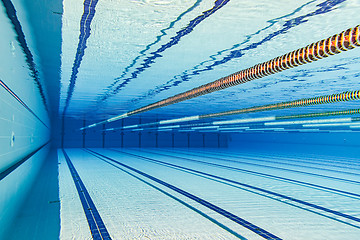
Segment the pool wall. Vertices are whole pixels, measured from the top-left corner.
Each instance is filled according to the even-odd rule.
[[[0,2],[0,85],[0,214],[0,239],[4,239],[4,234],[9,237],[5,232],[13,222],[17,215],[25,216],[26,210],[20,208],[28,199],[34,182],[47,157],[51,135],[51,122],[56,123],[56,121],[50,121],[56,117],[59,94],[59,76],[61,40],[61,17],[62,5],[61,1],[47,1],[41,0],[29,1],[15,0],[11,1],[5,0]],[[60,15],[55,13],[60,11]]]

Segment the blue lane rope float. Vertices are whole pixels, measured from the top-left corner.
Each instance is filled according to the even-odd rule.
[[[302,48],[293,51],[265,62],[261,63],[249,68],[235,73],[217,80],[190,90],[165,99],[134,110],[128,112],[108,119],[100,122],[89,125],[81,129],[91,128],[101,124],[115,121],[123,118],[173,104],[227,88],[241,84],[280,72],[292,68],[334,55],[344,51],[350,50],[360,46],[360,25],[353,28],[350,28],[340,33],[314,43]],[[332,99],[326,99],[326,101],[332,101]],[[287,108],[286,104],[283,108]]]

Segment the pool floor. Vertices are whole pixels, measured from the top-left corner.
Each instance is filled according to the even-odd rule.
[[[353,156],[332,156],[313,153],[241,150],[192,148],[180,149],[151,148],[147,149],[124,148],[102,149],[58,149],[61,229],[60,239],[139,239],[320,239],[360,239],[360,168],[359,159]]]

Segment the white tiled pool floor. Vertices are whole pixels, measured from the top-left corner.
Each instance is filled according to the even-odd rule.
[[[222,149],[64,149],[77,172],[96,208],[111,239],[302,239],[329,239],[360,239],[360,169],[359,159],[352,157],[330,157],[325,155],[289,153],[238,151]],[[61,239],[92,239],[89,224],[63,152],[59,149],[59,176],[61,208]]]

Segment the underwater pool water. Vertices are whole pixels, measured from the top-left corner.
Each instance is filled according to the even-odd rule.
[[[0,229],[0,239],[267,239],[357,239],[360,232],[360,187],[359,141],[360,119],[360,0],[243,1],[231,0],[140,0],[124,1],[102,0],[62,0],[44,1],[1,0],[0,7]]]

